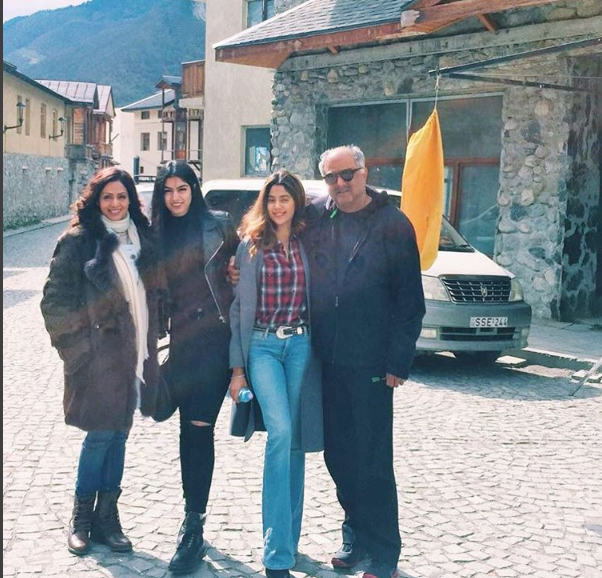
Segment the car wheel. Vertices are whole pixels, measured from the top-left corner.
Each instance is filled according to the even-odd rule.
[[[502,353],[501,351],[484,351],[480,352],[454,352],[454,356],[463,363],[474,366],[481,365],[490,365],[494,363]]]

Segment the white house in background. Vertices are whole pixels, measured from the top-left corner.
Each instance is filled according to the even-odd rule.
[[[131,113],[124,113],[121,108],[117,108],[113,126],[114,134],[114,142],[113,147],[114,161],[120,168],[133,174],[134,168],[134,158],[138,153],[139,143],[135,141],[135,115]]]
[[[273,16],[275,12],[274,0],[207,0],[206,37],[206,65],[204,138],[203,155],[203,180],[267,175],[270,170],[270,131],[273,72],[269,70],[216,61],[212,45]]]
[[[157,169],[163,161],[171,159],[173,154],[173,123],[165,120],[166,115],[173,114],[176,93],[172,88],[154,94],[120,109],[120,126],[118,139],[120,155],[117,159],[123,169],[128,171],[135,175],[156,175]],[[124,119],[130,114],[132,119]]]

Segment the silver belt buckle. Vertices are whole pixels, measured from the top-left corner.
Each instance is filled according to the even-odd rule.
[[[285,330],[293,328],[286,326],[279,326],[276,332],[276,336],[281,339],[286,339],[290,338],[294,334],[284,334]]]

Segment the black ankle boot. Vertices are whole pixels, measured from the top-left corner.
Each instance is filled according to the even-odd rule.
[[[72,553],[79,556],[86,554],[90,547],[90,532],[96,495],[96,494],[80,498],[76,495],[74,501],[72,516],[69,527],[68,540],[68,550]]]
[[[168,570],[175,574],[183,574],[192,573],[200,564],[207,551],[207,547],[203,538],[203,528],[205,521],[206,515],[193,512],[187,512],[183,523],[179,532],[176,552],[170,562]]]
[[[99,492],[97,504],[93,519],[91,533],[91,538],[93,541],[107,545],[112,551],[119,552],[128,552],[132,551],[132,543],[124,534],[120,522],[117,504],[118,499],[121,494],[121,489],[110,492]]]

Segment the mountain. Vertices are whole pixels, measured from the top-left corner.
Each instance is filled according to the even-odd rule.
[[[114,92],[114,98],[117,106],[128,104],[151,94],[162,75],[181,75],[181,62],[203,59],[205,51],[205,4],[192,0],[92,0],[77,6],[39,12],[29,16],[14,18],[3,24],[3,58],[18,67],[19,71],[35,79],[77,80],[112,85]]]

